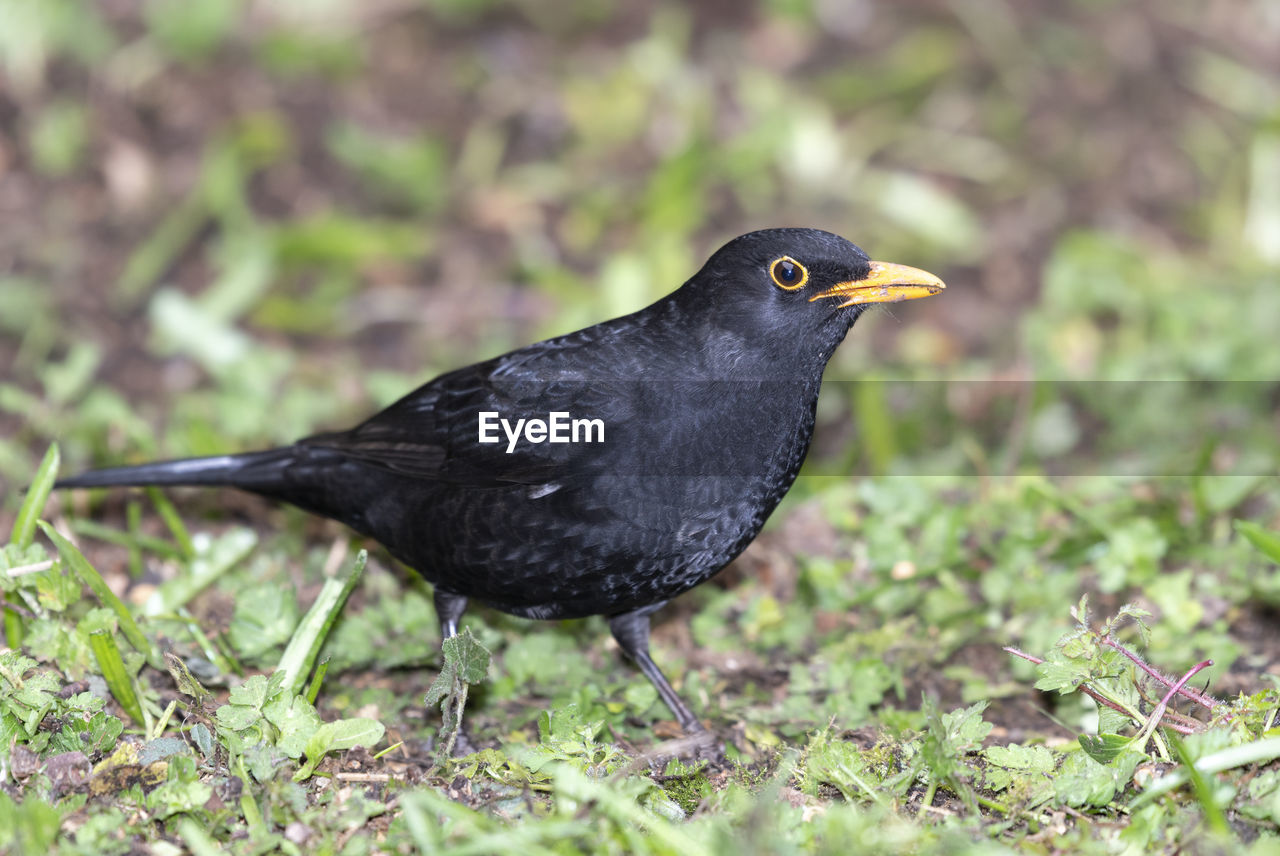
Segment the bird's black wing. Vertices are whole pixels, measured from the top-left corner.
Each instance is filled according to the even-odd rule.
[[[396,473],[424,479],[439,479],[446,459],[447,439],[441,434],[435,414],[435,405],[442,393],[447,374],[419,388],[356,427],[345,431],[317,434],[298,441],[298,445],[333,450],[348,458]]]
[[[626,418],[627,396],[618,394],[617,382],[585,377],[580,369],[566,370],[563,358],[569,351],[592,350],[593,339],[572,334],[442,375],[407,395],[352,430],[315,435],[300,441],[299,445],[336,451],[344,457],[409,477],[477,487],[542,484],[571,474],[582,475],[603,450],[577,445],[519,442],[509,451],[507,437],[499,430],[497,443],[479,443],[478,419],[484,411],[509,419],[547,418],[552,410],[614,423]]]

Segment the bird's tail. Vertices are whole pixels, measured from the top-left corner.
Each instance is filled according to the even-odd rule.
[[[349,461],[336,450],[302,444],[240,454],[175,460],[93,470],[57,481],[54,488],[80,488],[126,486],[215,486],[231,487],[293,504],[311,512],[336,519],[368,534],[365,508],[376,495],[379,484],[361,478],[358,463]]]
[[[55,483],[54,488],[78,488],[120,486],[229,486],[269,494],[288,480],[287,471],[297,460],[296,447],[282,447],[258,452],[155,462],[139,465],[99,469],[60,479]]]

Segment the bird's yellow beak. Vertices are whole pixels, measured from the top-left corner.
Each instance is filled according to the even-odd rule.
[[[845,299],[838,307],[875,303],[889,303],[931,296],[943,290],[946,286],[939,278],[925,271],[904,265],[871,261],[869,275],[864,279],[839,283],[811,298],[810,302],[823,298],[836,297]]]

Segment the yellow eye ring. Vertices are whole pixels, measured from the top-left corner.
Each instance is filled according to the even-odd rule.
[[[806,267],[787,255],[774,260],[770,265],[769,272],[774,284],[786,291],[795,291],[804,287],[810,277]]]

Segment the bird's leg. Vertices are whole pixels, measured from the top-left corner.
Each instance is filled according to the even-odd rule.
[[[649,654],[650,614],[664,604],[660,603],[610,617],[609,624],[612,633],[622,649],[638,666],[655,687],[663,701],[671,710],[682,729],[689,735],[705,733],[706,729],[679,696]]]
[[[466,597],[447,592],[435,587],[433,596],[434,604],[440,626],[442,640],[456,636],[458,632],[458,623],[467,605],[468,601]]]

